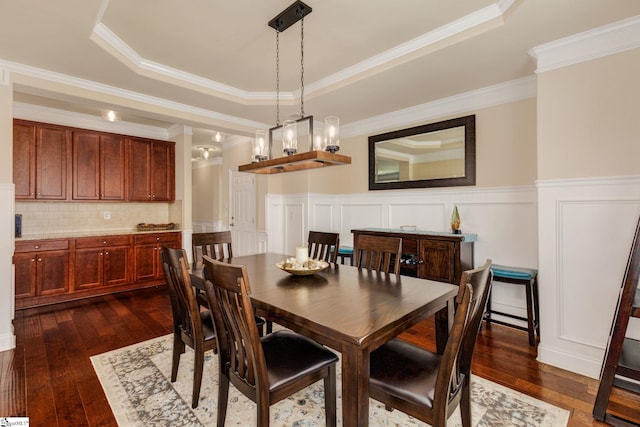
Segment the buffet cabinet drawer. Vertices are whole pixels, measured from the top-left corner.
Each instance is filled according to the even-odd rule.
[[[96,248],[118,246],[125,246],[130,245],[130,236],[126,235],[119,235],[115,236],[89,237],[84,238],[80,238],[76,239],[76,249],[91,248]]]
[[[15,253],[23,253],[36,252],[56,250],[69,250],[69,240],[63,239],[65,240],[47,240],[19,241],[15,243]]]

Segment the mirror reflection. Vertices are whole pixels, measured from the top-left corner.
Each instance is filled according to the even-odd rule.
[[[369,147],[370,189],[407,188],[464,185],[475,185],[475,115],[416,127],[369,137]]]

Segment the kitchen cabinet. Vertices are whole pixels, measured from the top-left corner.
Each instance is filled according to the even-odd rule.
[[[401,274],[413,276],[425,279],[458,284],[463,271],[473,268],[474,255],[473,250],[474,243],[477,238],[476,234],[455,234],[439,232],[417,231],[405,232],[401,230],[374,228],[370,229],[353,229],[354,239],[354,245],[357,246],[357,240],[360,235],[373,235],[397,237],[402,238]]]
[[[135,255],[135,281],[157,280],[164,277],[161,260],[161,250],[164,245],[174,248],[181,248],[181,240],[180,233],[169,233],[161,233],[139,234],[135,236],[135,243],[134,247]]]
[[[70,130],[62,126],[50,125],[19,120],[14,120],[13,163],[13,176],[15,187],[15,200],[67,200],[67,194],[70,139]]]
[[[16,300],[32,297],[44,297],[68,292],[69,286],[69,240],[48,240],[44,241],[17,242],[13,259],[15,266],[15,294]]]
[[[175,197],[175,144],[171,142],[149,140],[138,138],[129,138],[129,175],[130,179],[129,200],[134,201],[173,201]]]
[[[117,236],[91,237],[75,239],[74,274],[74,290],[89,289],[102,286],[124,285],[130,282],[130,267],[131,251],[130,236],[124,235]]]
[[[103,200],[122,201],[126,200],[126,155],[125,138],[119,135],[105,134],[89,131],[74,131],[72,152],[73,162],[73,181],[72,200]]]
[[[21,309],[134,289],[161,284],[165,282],[160,259],[162,245],[178,248],[183,244],[180,231],[174,232],[140,233],[71,238],[66,239],[16,240],[16,248],[13,260],[15,267],[15,308]]]

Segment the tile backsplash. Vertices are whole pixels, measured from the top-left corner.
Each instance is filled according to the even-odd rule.
[[[171,203],[112,203],[16,202],[15,207],[15,214],[22,214],[22,236],[45,234],[73,234],[85,232],[108,231],[133,231],[138,223],[181,223],[181,200]]]

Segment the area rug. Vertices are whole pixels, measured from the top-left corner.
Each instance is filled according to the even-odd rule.
[[[218,357],[211,352],[205,353],[205,364],[199,406],[195,409],[191,408],[193,372],[193,352],[190,348],[182,355],[176,383],[170,383],[172,348],[172,335],[161,337],[92,357],[91,361],[99,378],[119,426],[210,426],[216,424],[217,390],[217,369]],[[475,376],[472,376],[472,413],[473,425],[478,427],[525,426],[563,427],[567,425],[570,412]],[[271,427],[302,427],[325,426],[323,386],[321,381],[270,407]],[[230,385],[226,426],[250,426],[256,423],[256,405]],[[370,426],[380,427],[401,426],[423,426],[427,425],[396,410],[389,412],[378,402],[370,400]],[[342,425],[341,410],[340,364],[338,363],[337,395],[338,425]],[[461,426],[459,410],[448,420],[448,426]]]

